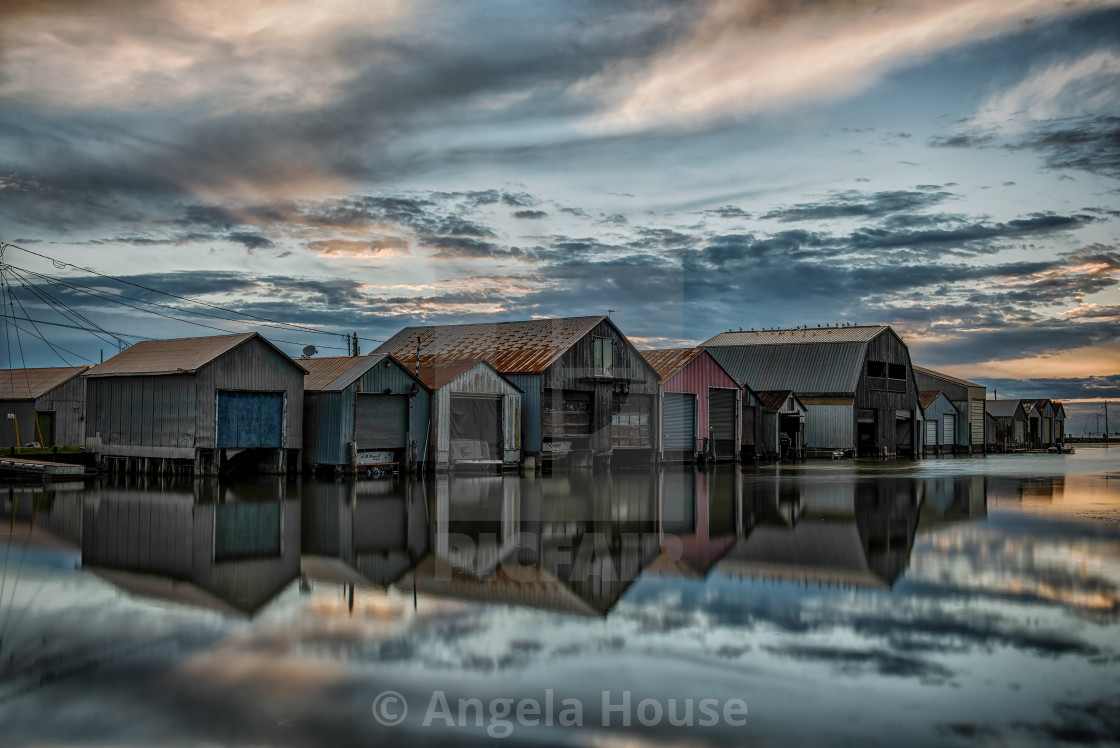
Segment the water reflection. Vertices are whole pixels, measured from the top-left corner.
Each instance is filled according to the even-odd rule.
[[[238,614],[254,614],[298,575],[300,548],[300,506],[298,496],[288,496],[284,482],[268,479],[248,484],[219,484],[217,480],[163,481],[157,484],[104,484],[85,499],[82,516],[81,560],[85,570],[132,594]]]
[[[978,472],[963,460],[907,471],[813,465],[791,470],[692,469],[596,473],[576,470],[542,478],[441,475],[419,480],[237,484],[156,480],[4,487],[9,562],[0,615],[0,709],[10,735],[67,739],[50,726],[60,703],[92,705],[69,719],[87,734],[112,734],[122,720],[156,727],[137,741],[160,745],[185,729],[195,742],[292,743],[337,724],[328,734],[332,744],[387,742],[459,742],[468,733],[425,730],[413,717],[393,733],[368,724],[370,696],[390,688],[421,704],[438,687],[452,700],[486,694],[513,699],[550,689],[594,703],[601,689],[632,690],[635,698],[744,698],[751,706],[749,731],[706,731],[711,743],[874,741],[897,714],[907,714],[906,730],[930,745],[958,735],[986,734],[1010,743],[1051,740],[1076,722],[1101,741],[1119,724],[1104,705],[1113,692],[1120,604],[1120,546],[1115,482],[1095,475],[1009,477],[1005,472]],[[587,743],[595,736],[518,731],[510,743]],[[161,706],[131,707],[138,689],[167,696]],[[696,735],[671,731],[654,742],[689,743]],[[649,738],[615,726],[619,744]],[[802,719],[806,700],[820,720]],[[284,723],[259,718],[281,710]]]

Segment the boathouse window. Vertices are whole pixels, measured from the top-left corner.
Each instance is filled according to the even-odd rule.
[[[887,378],[887,365],[885,362],[868,360],[867,363],[867,376],[873,378]]]
[[[609,377],[613,376],[613,339],[608,337],[598,337],[593,339],[593,363],[595,376],[605,377]]]
[[[888,372],[887,374],[888,378],[896,380],[906,380],[906,366],[903,364],[896,364],[892,363],[888,365]]]

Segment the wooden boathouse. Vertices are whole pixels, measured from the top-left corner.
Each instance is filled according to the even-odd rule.
[[[915,455],[920,412],[909,351],[904,341],[887,325],[751,331],[731,331],[720,333],[702,344],[727,371],[756,391],[783,390],[793,391],[806,407],[806,446],[809,454],[841,454],[867,456]]]
[[[429,409],[431,390],[408,368],[387,354],[297,359],[308,372],[304,382],[303,454],[305,464],[313,471],[391,472],[412,468],[426,459],[429,431]]]
[[[256,332],[210,337],[141,341],[86,372],[86,450],[100,455],[106,469],[136,472],[184,472],[190,474],[210,474],[240,466],[268,474],[298,470],[302,440],[303,382],[306,369]]]
[[[43,447],[83,445],[84,441],[85,381],[81,376],[89,367],[73,367],[28,368],[0,370],[0,418],[6,419],[0,425],[0,447],[25,446],[36,443]]]
[[[956,422],[956,439],[954,443],[957,451],[967,452],[983,452],[986,444],[985,429],[985,413],[986,387],[977,383],[948,375],[931,369],[915,366],[914,375],[919,389],[925,391],[942,391],[957,409],[960,414]]]
[[[658,447],[658,375],[637,349],[607,316],[584,317],[405,328],[376,350],[404,360],[420,358],[422,364],[439,361],[484,360],[522,391],[521,452],[528,466],[535,466],[538,456],[550,460],[569,459],[576,464],[590,464],[593,458],[601,462],[626,458],[632,463],[652,462]]]

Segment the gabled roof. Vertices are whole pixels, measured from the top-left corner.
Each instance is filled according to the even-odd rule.
[[[731,331],[720,333],[701,344],[705,348],[718,346],[777,345],[824,343],[865,343],[874,339],[884,331],[892,328],[884,325],[861,326],[791,329],[787,330]]]
[[[56,367],[0,370],[0,400],[31,400],[41,396],[87,370],[88,366]]]
[[[655,370],[660,380],[665,381],[687,366],[691,361],[704,352],[704,348],[657,349],[640,351],[641,355]]]
[[[389,353],[399,360],[415,359],[419,338],[421,361],[426,358],[454,360],[484,360],[501,373],[537,373],[543,371],[572,346],[608,318],[604,316],[583,317],[456,325],[406,327],[380,346],[376,352]]]
[[[372,353],[366,356],[336,356],[301,359],[297,360],[308,372],[304,381],[304,390],[310,392],[322,391],[331,392],[340,391],[348,387],[370,370],[388,360],[398,365],[413,379],[421,383],[412,372],[387,354]]]
[[[522,390],[504,377],[491,365],[483,359],[447,359],[427,357],[421,357],[419,369],[419,380],[432,391],[437,390],[449,384],[462,374],[481,364],[494,371],[500,379],[519,392]],[[404,359],[399,362],[405,369],[411,372],[415,371],[415,359]]]
[[[1065,419],[1066,415],[1063,402],[1054,400],[1051,403],[1054,410],[1054,415],[1056,419],[1059,415]]]
[[[952,376],[938,371],[914,365],[913,370],[927,375],[935,377],[968,387],[975,387],[979,388],[985,386],[978,383]]]
[[[794,394],[792,390],[765,390],[756,393],[761,407],[764,412],[779,412],[789,398]]]
[[[919,401],[920,407],[924,410],[930,406],[943,392],[939,390],[924,390],[919,392]]]
[[[92,367],[86,373],[89,377],[98,376],[194,373],[207,364],[253,338],[258,338],[277,351],[279,355],[301,370],[306,372],[305,368],[286,354],[265,338],[254,332],[219,336],[140,341],[102,363]]]
[[[1054,411],[1051,404],[1051,400],[1043,398],[1044,399],[1036,399],[1034,402],[1035,408],[1045,417],[1047,409],[1049,409],[1052,416]]]
[[[1013,418],[1017,412],[1021,410],[1021,402],[1018,400],[985,400],[986,413],[991,416],[997,418]]]

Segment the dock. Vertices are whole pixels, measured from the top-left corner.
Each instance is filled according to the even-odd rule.
[[[10,456],[0,456],[0,473],[6,474],[13,473],[23,477],[42,476],[50,479],[57,478],[70,478],[83,475],[86,467],[80,465],[40,460],[8,455]]]

